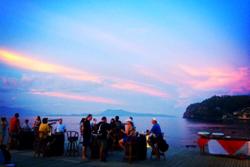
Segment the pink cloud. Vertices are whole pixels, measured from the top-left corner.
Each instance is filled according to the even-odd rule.
[[[199,67],[184,65],[180,65],[174,68],[168,69],[168,71],[163,73],[162,71],[158,72],[144,67],[136,67],[137,73],[143,76],[156,82],[159,82],[168,85],[172,85],[176,87],[178,94],[179,98],[186,98],[194,95],[201,91],[222,90],[226,93],[233,94],[242,94],[250,92],[250,68],[246,67],[242,67],[234,68],[229,66],[211,67]]]
[[[160,75],[159,73],[147,68],[139,66],[136,67],[137,72],[145,77],[149,78],[153,80],[155,80],[162,83],[167,84],[171,84],[170,78],[169,80],[168,78],[169,76],[165,74],[166,75]]]
[[[126,90],[130,91],[144,94],[148,95],[153,96],[164,98],[168,98],[168,95],[166,93],[159,90],[150,86],[144,85],[130,81],[129,81],[121,80],[123,81],[118,81],[112,84],[111,83],[111,87],[117,89]]]
[[[66,99],[74,100],[78,101],[89,102],[99,103],[110,104],[116,105],[121,103],[116,101],[112,99],[100,97],[94,96],[84,96],[75,94],[71,94],[62,92],[53,92],[43,91],[31,90],[30,93],[36,95],[46,96],[59,98]]]
[[[250,92],[250,68],[246,67],[231,68],[229,67],[204,67],[200,68],[187,66],[180,65],[182,66],[179,66],[180,70],[185,73],[185,78],[184,82],[188,85],[194,89],[202,90],[221,89],[226,89],[230,92],[233,93],[245,93]]]

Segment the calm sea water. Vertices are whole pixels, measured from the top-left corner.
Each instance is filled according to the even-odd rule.
[[[223,123],[211,123],[197,122],[191,121],[181,118],[175,118],[161,117],[157,118],[165,137],[170,145],[179,146],[187,145],[196,144],[197,138],[197,131],[222,132],[226,135],[241,137],[250,137],[250,126],[249,122],[231,123],[233,122]],[[137,131],[142,133],[146,131],[147,129],[151,129],[152,124],[151,123],[151,117],[133,117],[134,121]],[[81,117],[77,116],[66,116],[62,117],[63,122],[66,126],[67,130],[72,130],[79,131],[79,126]],[[123,121],[127,119],[127,117],[120,117],[120,120]],[[33,123],[34,117],[30,117],[31,123]],[[49,117],[49,119],[56,119],[60,117]],[[96,117],[98,122],[101,117]],[[108,116],[108,123],[110,119]]]

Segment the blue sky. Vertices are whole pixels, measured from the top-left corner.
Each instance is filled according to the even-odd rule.
[[[13,1],[1,0],[0,5],[0,102],[0,106],[18,107],[64,114],[88,112],[94,113],[109,108],[115,109],[119,108],[135,112],[160,113],[181,116],[188,104],[199,101],[214,95],[233,95],[250,93],[250,66],[250,52],[249,47],[250,35],[250,5],[248,1],[236,1],[232,0],[222,1],[209,0],[193,1],[156,1],[150,0],[138,1],[38,1]]]

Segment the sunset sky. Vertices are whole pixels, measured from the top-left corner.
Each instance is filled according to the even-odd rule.
[[[122,109],[133,112],[148,113],[157,113],[181,116],[185,109],[190,103],[199,102],[214,95],[233,95],[250,94],[250,2],[242,0],[168,0],[164,1],[150,0],[90,0],[74,1],[68,0],[38,1],[0,0],[0,106],[16,107],[59,114],[94,113],[109,109]]]

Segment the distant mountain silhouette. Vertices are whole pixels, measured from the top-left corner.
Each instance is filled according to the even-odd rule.
[[[184,118],[202,120],[218,120],[239,119],[250,119],[250,114],[249,110],[250,104],[250,95],[242,95],[238,96],[214,96],[201,102],[202,103],[195,103],[188,106],[183,116]]]
[[[161,114],[145,113],[139,113],[131,112],[120,109],[114,110],[116,109],[108,109],[98,114],[95,115],[102,116],[117,116],[115,115],[122,116],[146,116],[157,117],[155,116],[160,117],[158,116],[165,117],[173,117],[173,116]]]
[[[88,113],[74,114],[66,114],[54,113],[52,114],[47,112],[35,111],[23,108],[12,107],[0,106],[0,111],[1,115],[0,116],[4,116],[7,117],[12,116],[16,113],[19,113],[21,117],[22,116],[38,116],[36,115],[45,116],[84,116],[88,115]],[[157,117],[173,117],[175,116],[166,115],[162,114],[140,113],[129,112],[121,109],[114,110],[116,109],[108,109],[104,111],[92,115],[99,116],[106,116],[113,117],[117,115],[120,116],[140,116]]]
[[[0,110],[1,116],[3,116],[7,117],[12,116],[16,113],[19,113],[21,118],[22,114],[24,116],[31,116],[42,115],[46,115],[46,113],[44,112],[35,111],[27,109],[22,108],[12,107],[0,106]]]

